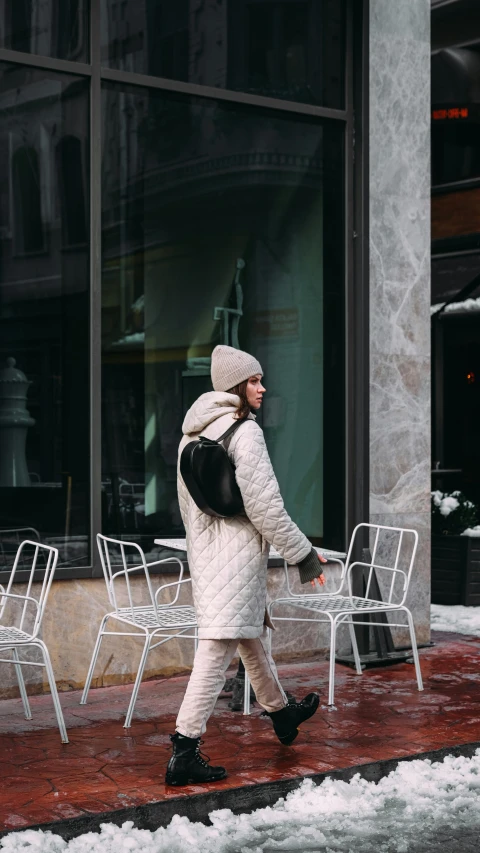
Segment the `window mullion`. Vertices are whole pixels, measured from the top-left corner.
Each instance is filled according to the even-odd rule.
[[[91,244],[90,267],[90,297],[91,319],[90,358],[91,449],[91,506],[92,562],[94,575],[101,573],[95,538],[97,533],[101,531],[101,493],[102,485],[101,444],[101,154],[102,150],[101,127],[101,107],[100,36],[101,0],[91,0],[90,35],[91,78],[90,101],[90,230]]]

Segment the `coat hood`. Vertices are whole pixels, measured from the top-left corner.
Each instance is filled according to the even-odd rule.
[[[187,412],[182,427],[182,431],[184,435],[188,435],[200,432],[217,419],[227,414],[234,414],[237,410],[241,401],[237,395],[226,392],[219,392],[213,391],[202,394],[196,401]],[[250,413],[249,418],[255,419],[254,415]]]

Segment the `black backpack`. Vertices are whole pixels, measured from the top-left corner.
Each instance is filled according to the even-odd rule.
[[[183,449],[180,459],[180,472],[187,488],[192,498],[201,511],[212,517],[232,517],[241,513],[244,509],[241,493],[235,478],[235,469],[228,456],[227,449],[220,443],[230,437],[233,433],[247,418],[236,421],[218,440],[212,440],[202,436],[189,442]]]

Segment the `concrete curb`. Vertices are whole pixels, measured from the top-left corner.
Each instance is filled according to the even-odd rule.
[[[204,794],[186,795],[144,805],[94,814],[87,814],[54,822],[1,831],[0,838],[14,832],[29,830],[49,830],[67,840],[88,832],[98,832],[102,823],[110,822],[119,826],[126,821],[132,821],[137,828],[154,830],[161,826],[167,826],[175,814],[186,816],[193,822],[209,823],[208,815],[212,811],[227,808],[236,813],[247,813],[259,808],[271,806],[280,798],[299,787],[305,779],[312,779],[316,785],[328,778],[349,781],[357,774],[368,781],[376,783],[395,769],[399,764],[417,759],[429,759],[436,762],[442,761],[448,755],[471,757],[480,746],[480,742],[473,742],[410,755],[401,758],[382,760],[328,772],[292,778],[274,782],[217,791],[209,791]]]

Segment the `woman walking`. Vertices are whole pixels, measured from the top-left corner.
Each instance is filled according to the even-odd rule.
[[[319,694],[311,693],[300,702],[289,703],[280,684],[267,639],[266,587],[269,546],[273,545],[289,565],[298,565],[301,582],[325,582],[319,561],[325,563],[286,512],[261,429],[256,423],[254,411],[261,409],[264,391],[262,366],[251,354],[226,346],[217,346],[212,353],[211,374],[214,391],[201,395],[187,413],[183,425],[183,437],[179,447],[179,459],[186,444],[200,434],[216,441],[238,419],[246,419],[231,436],[227,449],[244,502],[244,513],[228,518],[211,517],[200,510],[188,492],[178,467],[178,497],[187,538],[187,550],[198,629],[199,642],[193,668],[172,738],[173,753],[167,768],[166,783],[172,785],[217,781],[226,777],[225,768],[210,766],[200,752],[201,737],[224,684],[226,671],[237,651],[242,659],[259,703],[271,719],[275,733],[283,744],[290,745],[298,734],[298,725],[314,715],[319,703]]]

